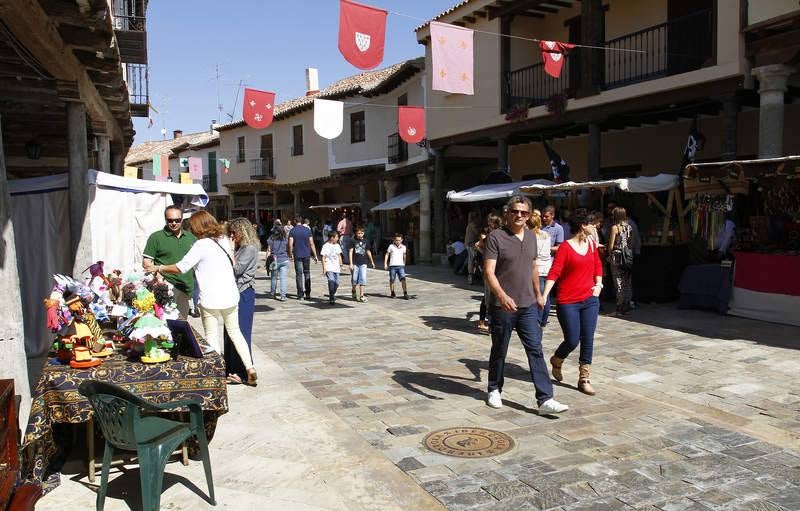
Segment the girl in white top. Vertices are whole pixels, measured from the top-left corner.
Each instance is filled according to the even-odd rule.
[[[228,334],[247,371],[247,384],[255,386],[257,375],[248,347],[239,327],[238,314],[239,293],[233,270],[234,264],[233,251],[228,238],[224,234],[223,226],[207,211],[198,211],[189,218],[189,228],[198,240],[180,262],[170,265],[154,265],[152,260],[145,259],[145,270],[163,273],[184,273],[194,269],[196,282],[199,289],[199,301],[203,325],[207,343],[218,352],[222,353],[223,330],[227,329]]]
[[[551,248],[552,240],[548,233],[541,229],[542,225],[541,211],[534,209],[529,217],[528,224],[529,229],[536,235],[537,241],[537,250],[536,265],[540,281],[540,289],[544,289],[546,278],[550,270],[553,261]],[[542,329],[546,326],[551,306],[551,302],[548,295],[544,308],[540,311],[539,322]]]

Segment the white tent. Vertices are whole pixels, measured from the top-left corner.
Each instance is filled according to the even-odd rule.
[[[420,198],[420,194],[419,190],[415,190],[398,195],[372,208],[371,211],[380,211],[398,209],[405,209],[410,206],[419,202]]]
[[[541,179],[516,182],[479,185],[459,192],[451,191],[447,193],[447,199],[452,202],[473,202],[507,198],[519,193],[522,187],[542,185],[540,186],[549,186],[554,184],[552,181]]]
[[[659,174],[655,176],[648,176],[598,181],[578,182],[569,182],[557,184],[535,184],[520,186],[521,192],[552,191],[566,191],[595,188],[595,189],[610,188],[617,188],[623,191],[633,193],[647,193],[670,190],[679,185],[679,176],[672,174]]]
[[[52,273],[72,274],[76,277],[94,261],[104,260],[106,273],[118,268],[126,273],[141,268],[141,254],[148,235],[164,227],[163,212],[166,206],[172,204],[174,198],[196,207],[201,207],[208,203],[208,197],[202,186],[139,180],[88,170],[89,201],[86,217],[74,261],[71,252],[68,174],[8,181],[11,200],[11,213],[14,224],[25,331],[26,351],[29,357],[41,355],[49,348],[51,337],[46,328],[45,312],[42,302],[53,286]]]

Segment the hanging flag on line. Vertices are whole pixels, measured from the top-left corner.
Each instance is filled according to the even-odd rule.
[[[263,129],[269,126],[273,119],[274,103],[275,93],[247,88],[245,87],[243,109],[243,118],[247,125],[255,129]]]
[[[202,158],[198,157],[188,157],[188,165],[189,173],[192,179],[202,180],[203,171]]]
[[[314,131],[322,137],[330,140],[339,136],[343,129],[343,102],[320,99],[314,99]]]
[[[190,173],[186,172],[181,172],[180,175],[180,184],[193,184],[193,178]]]
[[[453,93],[465,94],[470,95],[474,94],[473,83],[473,31],[459,26],[435,22],[430,22],[432,57],[432,89]]]
[[[545,72],[551,76],[559,79],[564,61],[564,56],[576,45],[568,43],[564,43],[556,41],[540,41],[539,44],[544,65]]]
[[[699,131],[696,118],[691,125],[690,132],[687,139],[687,143],[683,155],[682,160],[681,169],[694,162],[697,150],[702,150],[706,139]]]
[[[134,179],[138,178],[138,169],[137,167],[129,166],[124,166],[124,177],[128,178],[132,178]]]
[[[398,132],[400,137],[406,142],[415,144],[421,142],[425,137],[425,108],[417,106],[400,106],[398,109]]]
[[[222,164],[225,175],[229,172],[231,163],[229,159],[223,158],[219,158],[218,161]]]
[[[374,68],[380,64],[383,59],[385,38],[387,11],[373,7],[356,3],[349,0],[340,0],[340,11],[338,48],[346,60],[356,67],[366,70]]]
[[[153,161],[152,165],[153,171],[153,176],[157,177],[162,176],[169,176],[169,158],[168,154],[153,154]]]
[[[557,183],[568,182],[569,178],[570,168],[566,162],[544,139],[542,142],[550,162],[554,182]]]

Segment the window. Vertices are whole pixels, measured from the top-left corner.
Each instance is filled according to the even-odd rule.
[[[350,123],[351,143],[356,143],[365,141],[366,124],[365,123],[365,111],[350,113]]]
[[[297,125],[293,127],[293,137],[292,156],[297,156],[303,154],[303,125]]]
[[[237,162],[244,162],[246,158],[245,139],[244,135],[237,138]]]

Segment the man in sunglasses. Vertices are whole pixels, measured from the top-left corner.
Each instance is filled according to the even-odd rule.
[[[164,266],[177,263],[183,258],[195,242],[197,238],[191,233],[182,229],[183,214],[181,208],[171,204],[164,210],[165,224],[164,228],[151,234],[148,239],[143,252],[143,267],[150,266],[145,264],[149,259],[158,269],[160,265]],[[174,299],[178,309],[180,319],[187,319],[193,294],[194,282],[194,271],[181,274],[163,274],[164,279],[174,286]]]
[[[539,288],[539,275],[536,267],[537,241],[535,234],[527,228],[526,224],[532,210],[530,201],[525,196],[515,196],[510,199],[504,211],[505,226],[491,232],[484,241],[484,276],[494,298],[494,305],[491,312],[491,332],[492,344],[489,365],[487,405],[494,408],[502,407],[501,395],[504,379],[503,375],[506,356],[512,331],[516,329],[526,353],[540,414],[557,414],[568,410],[568,406],[553,400],[553,387],[542,351],[542,331],[538,321],[539,310],[546,304]]]

